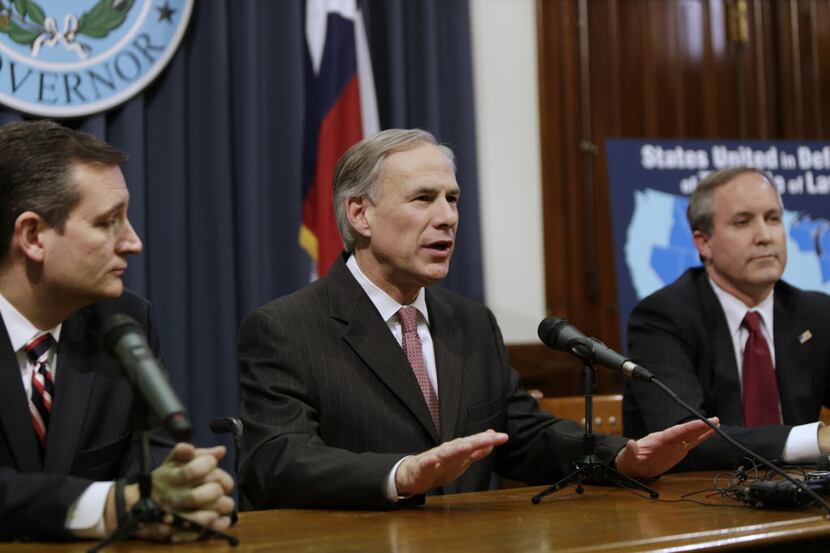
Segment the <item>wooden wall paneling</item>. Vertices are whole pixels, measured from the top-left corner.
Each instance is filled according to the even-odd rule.
[[[816,95],[817,104],[820,111],[816,118],[819,122],[818,135],[822,139],[830,136],[830,107],[827,103],[830,96],[830,51],[830,2],[822,0],[816,0],[815,21],[815,46],[818,60],[817,64]]]
[[[703,37],[704,41],[703,48],[704,54],[701,67],[704,93],[704,107],[706,124],[705,133],[698,138],[719,136],[721,127],[723,123],[721,116],[723,97],[723,75],[718,74],[718,69],[722,66],[724,53],[726,49],[726,15],[723,0],[710,0],[706,3],[705,16],[703,20],[704,30]]]
[[[753,0],[749,7],[749,15],[750,25],[746,59],[747,69],[752,76],[747,93],[744,99],[747,104],[748,123],[747,128],[748,135],[757,139],[769,139],[772,135],[770,124],[770,100],[775,96],[770,78],[773,74],[770,64],[774,62],[771,45],[768,39],[769,32],[764,23],[764,10],[769,11],[764,0]]]
[[[617,137],[645,135],[648,123],[644,115],[645,105],[652,101],[645,85],[648,80],[646,63],[643,56],[645,38],[646,16],[645,4],[641,2],[633,3],[626,0],[622,0],[617,4],[618,22],[618,42],[608,47],[614,52],[619,63],[620,85],[620,95],[619,104],[621,126],[613,136]],[[609,52],[600,50],[594,54],[594,65],[601,67],[607,63]]]
[[[703,136],[706,126],[706,99],[705,95],[706,73],[704,69],[705,49],[708,15],[706,2],[695,0],[682,3],[677,18],[678,23],[677,38],[678,44],[679,88],[683,97],[679,98],[678,113],[682,120],[682,136],[692,138]]]
[[[611,225],[610,202],[607,184],[604,143],[606,137],[619,134],[622,106],[614,91],[619,91],[619,60],[616,45],[616,19],[603,16],[613,12],[606,8],[615,2],[592,2],[590,6],[588,31],[590,42],[590,90],[592,153],[585,156],[585,161],[590,164],[593,180],[591,225],[596,241],[592,254],[596,294],[587,298],[591,320],[588,324],[589,332],[613,348],[619,348],[620,343],[613,244],[610,238],[612,232]],[[609,371],[602,370],[597,373],[598,388],[605,393],[621,391],[623,382],[619,376]],[[594,9],[597,4],[605,4],[601,10]],[[605,58],[601,62],[597,57]]]
[[[571,306],[579,301],[574,299],[580,293],[570,274],[580,245],[572,244],[568,237],[580,234],[574,230],[569,190],[565,184],[576,169],[573,165],[578,162],[568,157],[568,137],[572,135],[574,122],[573,88],[578,81],[578,74],[574,68],[577,53],[576,6],[572,0],[539,0],[537,5],[538,66],[540,93],[540,132],[543,193],[546,310],[548,314],[570,319],[575,318]],[[518,370],[526,386],[540,389],[547,395],[569,394],[579,387],[579,363],[565,353],[553,351],[540,344],[513,344],[508,347],[512,365]]]
[[[777,81],[780,93],[778,110],[779,114],[779,126],[778,130],[782,138],[792,138],[801,137],[803,131],[802,118],[803,109],[802,105],[799,61],[797,33],[798,22],[797,13],[797,2],[793,0],[783,0],[774,4],[777,14],[776,32],[778,40],[779,54],[779,72]]]
[[[578,16],[579,87],[577,93],[580,121],[577,153],[580,162],[578,199],[574,205],[580,206],[583,216],[582,227],[582,258],[585,264],[584,273],[585,298],[590,306],[600,302],[600,263],[597,257],[597,241],[602,232],[597,229],[595,177],[594,161],[597,149],[593,139],[592,119],[591,115],[593,104],[591,93],[591,71],[588,0],[577,0]]]
[[[568,190],[564,184],[572,173],[572,162],[565,154],[565,142],[573,126],[573,105],[567,98],[574,95],[566,89],[574,83],[573,60],[568,58],[575,49],[574,41],[575,11],[570,9],[573,3],[561,0],[539,1],[539,22],[540,50],[539,54],[540,108],[543,119],[541,138],[542,149],[543,199],[545,243],[546,295],[547,311],[568,318],[573,317],[569,311],[569,296],[573,293],[568,268],[573,256],[569,243],[562,239],[569,235],[571,227]],[[552,237],[557,237],[558,244],[554,247]]]
[[[780,37],[776,24],[778,11],[776,3],[771,3],[767,0],[762,3],[762,12],[761,16],[763,33],[757,40],[764,46],[764,64],[767,99],[768,135],[769,139],[786,138],[781,129],[781,122],[780,118],[782,101],[782,94],[779,82],[782,74],[780,66],[779,45]]]
[[[820,59],[818,49],[819,40],[818,33],[818,8],[816,0],[808,0],[803,10],[800,26],[805,32],[806,36],[802,36],[801,49],[808,54],[809,59],[804,68],[806,105],[808,111],[814,115],[806,120],[809,126],[808,132],[810,137],[818,137],[822,135],[822,107],[820,91]]]
[[[717,114],[718,124],[714,133],[707,138],[741,138],[741,120],[747,121],[741,117],[740,112],[744,107],[739,89],[738,60],[745,54],[745,50],[737,48],[730,42],[727,30],[731,9],[730,4],[734,5],[735,0],[719,0],[712,3],[716,5],[720,4],[721,9],[712,11],[711,27],[712,31],[713,66],[705,68],[709,78],[714,81],[713,85],[718,89],[718,104],[709,107]]]
[[[680,33],[682,13],[685,7],[691,2],[697,3],[701,0],[681,0],[671,9],[667,9],[668,2],[656,2],[665,12],[662,17],[666,25],[655,25],[655,30],[659,27],[664,28],[667,34],[665,41],[667,45],[666,49],[657,48],[662,54],[659,59],[661,70],[665,75],[665,81],[668,89],[668,93],[663,102],[664,111],[663,116],[664,121],[662,127],[664,131],[660,136],[686,136],[685,113],[683,108],[685,104],[685,92],[683,88],[683,66],[685,53],[680,46]]]
[[[652,42],[652,20],[651,0],[635,3],[640,9],[642,19],[641,42],[641,57],[643,69],[642,78],[642,103],[644,126],[644,136],[658,136],[658,118],[657,105],[658,99],[654,84],[656,78],[654,52]]]

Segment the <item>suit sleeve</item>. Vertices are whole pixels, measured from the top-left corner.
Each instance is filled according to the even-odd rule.
[[[64,528],[69,508],[92,482],[88,480],[64,475],[37,473],[21,473],[8,467],[0,467],[0,539],[20,539],[24,538],[53,539],[68,539],[72,535]]]
[[[245,320],[241,326],[238,347],[241,392],[240,413],[244,426],[240,472],[240,488],[255,509],[283,507],[389,508],[423,502],[422,496],[397,504],[390,504],[386,499],[383,486],[389,471],[403,455],[366,452],[358,453],[326,445],[319,435],[319,409],[311,374],[299,343],[306,339],[306,330],[292,326],[288,319],[266,308],[262,308]]]
[[[702,324],[699,328],[676,315],[684,306],[674,305],[659,296],[651,296],[640,303],[631,314],[628,327],[629,353],[631,358],[654,373],[656,377],[692,407],[706,416],[717,415],[706,411],[707,392],[704,388],[700,377],[701,371],[710,370],[711,360],[703,359],[702,352],[711,349],[702,345],[708,338]],[[694,417],[650,383],[630,380],[626,384],[629,395],[639,412],[646,433],[659,431]],[[768,459],[779,459],[792,426],[769,426],[750,428],[722,423],[721,428],[727,435]],[[745,454],[718,436],[714,436],[693,450],[674,470],[705,470],[739,466]]]

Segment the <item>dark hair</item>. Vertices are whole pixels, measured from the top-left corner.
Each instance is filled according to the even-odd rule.
[[[691,195],[687,209],[687,219],[692,232],[699,231],[711,236],[715,212],[712,196],[716,189],[730,182],[740,175],[747,173],[756,173],[765,179],[773,188],[778,193],[769,175],[761,170],[746,166],[740,166],[714,172],[705,177],[697,186]],[[780,195],[779,196],[779,203],[783,206]]]
[[[24,211],[32,211],[38,214],[51,226],[61,232],[70,213],[80,200],[80,193],[70,177],[73,163],[82,163],[113,165],[121,165],[128,159],[124,153],[87,133],[70,129],[50,120],[13,122],[0,127],[0,260],[4,260],[8,252],[16,219]]]

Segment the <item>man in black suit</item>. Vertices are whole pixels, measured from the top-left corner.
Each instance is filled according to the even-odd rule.
[[[238,349],[241,365],[241,416],[245,425],[240,472],[240,488],[256,509],[287,506],[381,508],[422,503],[424,492],[445,493],[488,489],[493,471],[507,477],[536,484],[551,483],[572,470],[572,462],[581,455],[582,428],[576,423],[545,415],[522,388],[517,373],[510,368],[500,331],[490,310],[432,284],[446,277],[455,242],[459,194],[452,152],[423,130],[391,130],[381,132],[354,145],[338,162],[333,182],[336,218],[347,251],[326,276],[299,291],[261,307],[242,323]],[[702,423],[693,422],[634,442],[612,437],[599,438],[598,456],[634,477],[656,476],[681,459],[689,448],[709,436]]]
[[[91,136],[47,121],[11,123],[0,128],[0,379],[0,539],[33,538],[100,537],[116,528],[118,518],[138,500],[138,486],[121,481],[137,474],[138,432],[146,425],[144,411],[114,359],[104,351],[100,322],[111,313],[128,313],[145,327],[153,350],[158,351],[157,336],[149,303],[124,290],[121,277],[127,266],[127,256],[141,252],[142,245],[127,217],[128,192],[119,166],[126,159],[123,153]],[[225,449],[196,449],[188,444],[178,444],[152,475],[154,499],[164,508],[220,530],[228,527],[234,500],[226,496],[234,482],[217,464]],[[184,539],[190,536],[161,523],[142,529],[142,537]]]
[[[697,249],[705,267],[690,269],[672,284],[647,297],[636,306],[629,320],[629,353],[632,359],[650,370],[684,400],[708,416],[719,416],[724,432],[765,457],[791,463],[814,462],[818,456],[830,453],[830,430],[817,422],[821,406],[830,404],[830,341],[825,333],[830,329],[830,297],[822,293],[801,291],[780,280],[787,258],[781,198],[766,174],[744,166],[711,174],[698,185],[690,200],[687,215]],[[690,415],[649,384],[628,380],[624,402],[624,430],[636,437],[686,420]],[[735,468],[742,460],[743,453],[716,436],[691,453],[677,468],[690,470]],[[755,318],[760,331],[754,330],[749,320]]]

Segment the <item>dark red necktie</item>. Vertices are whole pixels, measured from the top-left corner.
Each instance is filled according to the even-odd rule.
[[[744,349],[742,373],[745,426],[750,427],[782,424],[779,408],[779,394],[776,377],[768,344],[761,331],[760,322],[760,316],[758,312],[747,312],[742,324],[750,333]]]
[[[48,429],[54,394],[54,388],[52,376],[47,363],[49,349],[55,341],[50,334],[44,334],[33,339],[24,346],[24,350],[33,365],[32,382],[30,409],[33,426],[42,448],[46,443],[46,433]]]
[[[431,384],[423,357],[422,344],[417,332],[417,309],[413,305],[399,309],[398,315],[402,326],[403,335],[402,346],[415,375],[425,400],[436,429],[440,432],[439,400]]]

